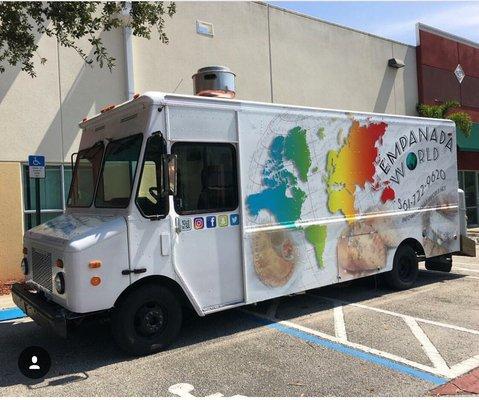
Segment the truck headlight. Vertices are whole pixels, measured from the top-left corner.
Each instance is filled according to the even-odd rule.
[[[27,275],[28,273],[28,262],[26,257],[24,257],[21,262],[21,269],[24,275]]]
[[[58,292],[56,293],[63,294],[65,291],[65,283],[64,274],[61,272],[60,272],[56,274],[54,279],[55,289]]]

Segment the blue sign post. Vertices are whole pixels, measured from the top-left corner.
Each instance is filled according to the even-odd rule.
[[[29,177],[35,179],[35,187],[36,223],[37,225],[41,224],[41,220],[40,189],[40,184],[39,179],[45,179],[45,156],[39,155],[28,155]]]

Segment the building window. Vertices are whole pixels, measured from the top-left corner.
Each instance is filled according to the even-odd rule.
[[[192,214],[235,210],[238,206],[238,194],[236,160],[236,152],[234,146],[227,144],[183,143],[175,143],[172,149],[172,153],[177,155],[177,172],[178,176],[177,187],[177,195],[174,200],[175,204],[175,210],[180,214]]]
[[[25,231],[56,217],[64,212],[66,198],[67,198],[72,175],[70,166],[58,165],[46,165],[45,179],[39,179],[38,183],[40,186],[40,204],[41,216],[40,221],[37,221],[36,214],[36,184],[35,179],[29,178],[28,165],[23,165],[23,187],[24,211]]]
[[[478,203],[479,195],[479,173],[476,171],[459,171],[458,176],[459,188],[464,189],[465,196],[466,208],[467,222],[468,226],[475,226],[479,225],[479,201]]]

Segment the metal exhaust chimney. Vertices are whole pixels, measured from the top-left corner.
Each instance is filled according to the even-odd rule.
[[[235,75],[229,68],[222,66],[210,66],[208,67],[200,68],[192,77],[194,85],[194,94],[199,96],[216,97],[227,98],[231,99],[235,97],[236,90],[235,89]]]

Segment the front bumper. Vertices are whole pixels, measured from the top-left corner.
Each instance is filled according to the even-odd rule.
[[[41,292],[31,292],[25,284],[16,283],[12,287],[12,296],[14,303],[39,325],[52,330],[57,334],[65,338],[67,337],[67,324],[68,320],[78,318],[78,314],[72,313],[59,305],[46,299],[46,298]]]

